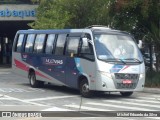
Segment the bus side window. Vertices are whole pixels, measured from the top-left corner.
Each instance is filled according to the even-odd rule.
[[[35,34],[29,34],[27,37],[27,39],[25,47],[25,52],[30,53],[33,51],[33,47],[35,36]]]
[[[88,40],[88,45],[88,46],[83,45],[82,40],[81,43],[81,47],[79,55],[79,57],[85,58],[90,60],[93,61],[95,60],[94,55],[93,49],[93,45],[89,42],[90,39],[91,41],[91,38],[89,34],[86,35],[86,36]]]
[[[59,34],[57,40],[55,52],[55,55],[63,55],[65,43],[67,34]]]
[[[36,37],[35,43],[34,46],[34,52],[37,53],[42,53],[43,52],[43,48],[46,34],[45,36],[45,34],[38,34]]]
[[[17,42],[15,51],[17,52],[21,52],[23,40],[24,38],[24,34],[20,34],[18,37],[18,41]]]
[[[78,52],[78,49],[80,37],[69,37],[68,40],[66,51],[66,55],[69,56],[71,56],[71,54],[74,54],[72,55],[77,56]]]
[[[52,54],[53,52],[54,44],[55,38],[55,34],[49,34],[47,40],[45,49],[45,53],[48,54]]]

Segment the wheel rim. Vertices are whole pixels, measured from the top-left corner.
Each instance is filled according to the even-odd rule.
[[[31,76],[31,85],[34,85],[35,81],[35,80],[34,76]]]
[[[82,92],[85,93],[89,92],[89,87],[87,83],[85,83],[82,87]]]

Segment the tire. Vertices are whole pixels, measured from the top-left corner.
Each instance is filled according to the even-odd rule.
[[[31,87],[36,88],[43,87],[44,86],[44,82],[42,81],[36,80],[36,77],[34,72],[31,72],[29,76],[29,80]]]
[[[82,96],[87,98],[92,96],[93,94],[93,92],[89,90],[89,85],[86,79],[83,79],[80,83],[80,86],[79,90],[80,88],[80,93]]]
[[[120,92],[121,95],[125,97],[128,97],[132,95],[134,93],[132,92]]]

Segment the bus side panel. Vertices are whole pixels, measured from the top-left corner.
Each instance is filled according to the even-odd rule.
[[[21,53],[12,52],[12,57],[13,55],[12,60],[12,69],[14,73],[21,75],[21,76],[28,77],[28,68],[26,64],[24,64],[26,63],[22,61]]]
[[[77,71],[79,72],[79,76],[82,75],[86,77],[88,81],[89,85],[89,89],[91,90],[95,90],[96,85],[96,81],[95,77],[96,73],[96,66],[95,62],[85,59],[81,58],[74,58],[75,64],[75,68],[78,70],[72,69],[72,70],[70,74],[72,74],[72,77],[71,75],[69,80],[69,76],[67,80],[70,81],[68,80],[72,81],[70,80],[74,81],[78,79],[73,78],[76,76],[74,75],[76,70]],[[74,84],[77,84],[77,82],[74,82]]]
[[[52,83],[58,84],[61,83],[63,85],[65,85],[65,70],[66,58],[65,56],[61,56],[47,55],[43,55],[45,56],[41,56],[39,59],[40,63],[41,61],[40,66],[40,70],[44,72],[46,74],[52,77],[53,81],[52,79]]]
[[[60,85],[64,85],[65,83],[65,57],[63,56],[56,56],[44,54],[33,54],[35,53],[31,54],[27,55],[27,57],[25,54],[26,53],[22,54],[22,56],[26,56],[27,58],[23,60],[25,60],[27,64],[29,64],[35,71],[37,81],[38,80],[44,81]]]
[[[52,70],[56,68],[55,67],[51,65],[45,65],[44,62],[44,58],[47,59],[46,55],[40,55],[29,53],[31,54],[23,53],[19,53],[13,52],[12,65],[13,72],[14,72],[24,77],[28,77],[29,69],[33,69],[35,71],[36,77],[37,80],[44,81],[52,83],[59,85],[64,85],[64,82],[63,83],[62,80],[64,81],[64,79],[65,77],[62,77],[62,74],[60,76],[60,73],[64,73],[63,74],[65,73],[61,72],[62,69],[58,69],[63,67],[57,66],[56,66],[59,71],[57,69],[57,72],[55,72]],[[59,78],[63,78],[63,79],[61,79]],[[53,60],[53,57],[52,58]]]

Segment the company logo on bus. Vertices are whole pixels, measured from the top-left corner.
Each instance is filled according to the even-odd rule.
[[[25,59],[29,56],[24,54],[23,57]]]
[[[51,65],[62,65],[63,64],[63,60],[59,60],[47,58],[44,58],[43,61],[44,64]]]
[[[28,55],[24,54],[22,56],[22,60],[25,61],[26,61],[26,60],[28,57]]]

